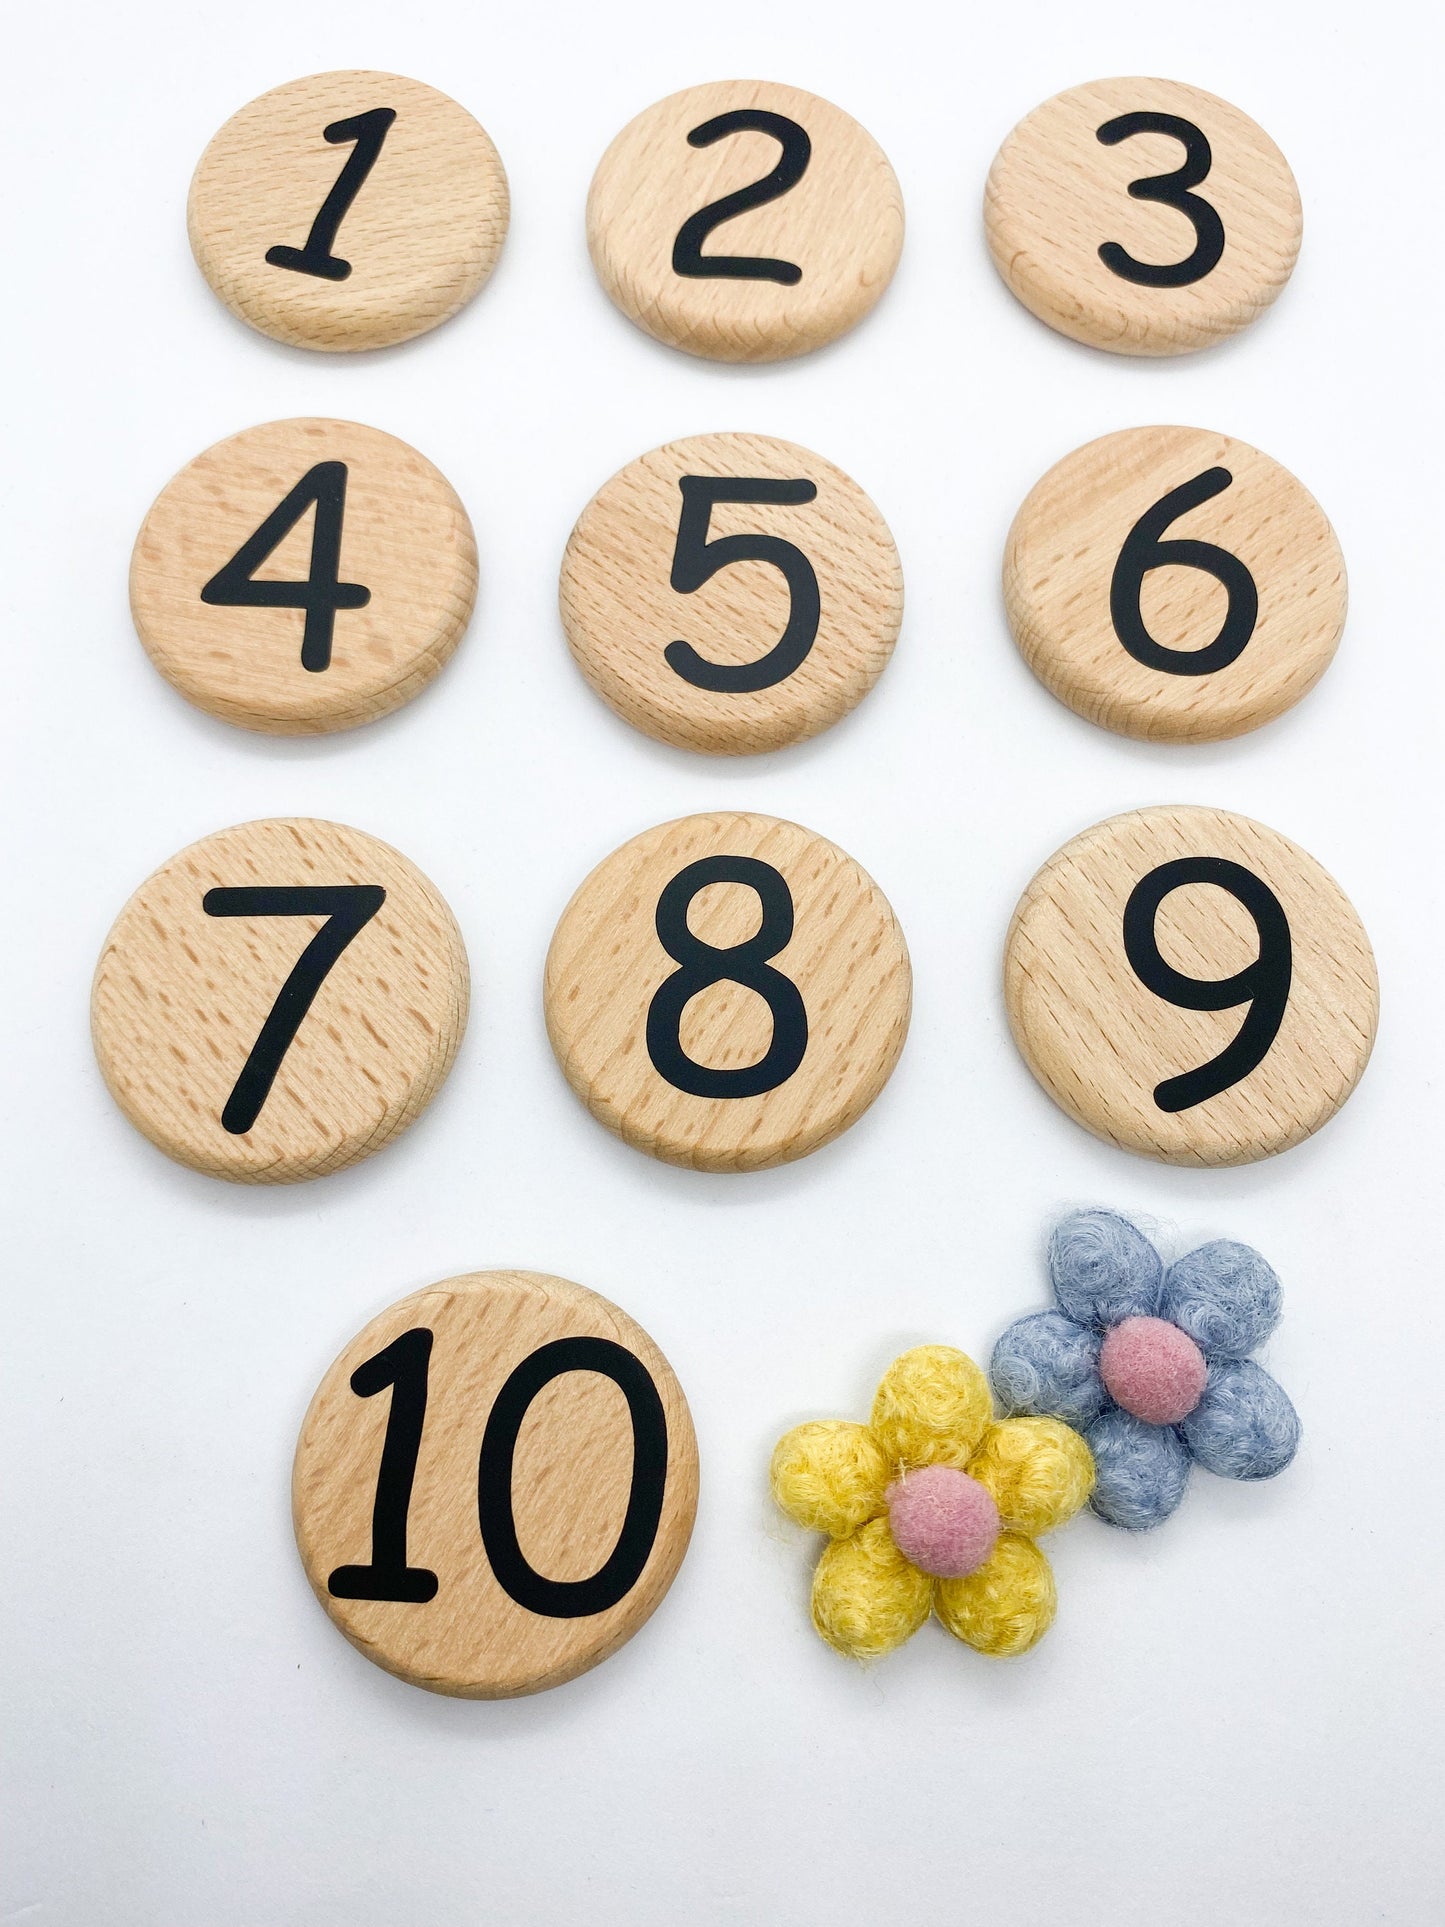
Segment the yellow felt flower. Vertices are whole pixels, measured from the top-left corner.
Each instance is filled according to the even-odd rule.
[[[812,1617],[818,1633],[840,1652],[858,1659],[876,1658],[904,1643],[934,1611],[950,1633],[986,1654],[1010,1655],[1027,1651],[1049,1629],[1057,1603],[1052,1572],[1033,1537],[1063,1523],[1083,1506],[1094,1483],[1094,1461],[1080,1434],[1051,1417],[995,1419],[987,1377],[971,1359],[952,1347],[924,1345],[895,1359],[878,1388],[868,1426],[833,1420],[800,1425],[778,1442],[770,1471],[776,1501],[798,1524],[830,1535],[812,1583]]]

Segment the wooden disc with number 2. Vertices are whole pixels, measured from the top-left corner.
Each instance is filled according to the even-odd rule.
[[[641,1628],[667,1592],[687,1550],[698,1496],[697,1448],[685,1396],[665,1358],[641,1327],[611,1302],[562,1278],[497,1270],[453,1278],[393,1304],[354,1338],[326,1373],[302,1425],[293,1471],[293,1511],[299,1551],[318,1600],[349,1640],[377,1664],[415,1684],[453,1696],[501,1699],[565,1683],[605,1659]]]
[[[1371,947],[1357,913],[1329,874],[1297,845],[1260,823],[1217,809],[1174,805],[1144,809],[1104,821],[1069,842],[1038,872],[1017,907],[1006,943],[1005,998],[1013,1034],[1031,1070],[1062,1108],[1092,1132],[1123,1148],[1182,1165],[1233,1165],[1261,1159],[1297,1144],[1331,1119],[1355,1088],[1371,1053],[1378,1016],[1378,981]]]

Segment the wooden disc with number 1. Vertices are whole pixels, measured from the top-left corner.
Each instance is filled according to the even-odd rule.
[[[366,1326],[328,1369],[302,1425],[293,1471],[293,1512],[298,1545],[310,1584],[332,1620],[369,1659],[414,1684],[460,1697],[497,1698],[532,1693],[563,1683],[601,1662],[639,1630],[669,1589],[687,1549],[698,1496],[697,1449],[686,1399],[666,1360],[642,1328],[609,1301],[559,1277],[498,1270],[453,1278],[397,1302]]]

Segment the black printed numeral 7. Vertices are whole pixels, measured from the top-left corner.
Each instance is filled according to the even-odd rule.
[[[391,108],[379,108],[329,124],[324,130],[324,139],[331,144],[356,143],[314,220],[303,248],[279,244],[268,249],[264,260],[270,265],[332,281],[342,282],[352,274],[352,263],[332,253],[339,227],[376,161],[397,112]]]
[[[322,887],[259,887],[213,888],[204,895],[202,908],[208,916],[221,917],[324,916],[327,920],[307,945],[282,986],[222,1111],[221,1124],[228,1133],[240,1136],[251,1129],[266,1102],[285,1055],[330,970],[360,930],[376,915],[385,900],[385,889],[374,885],[342,885]]]

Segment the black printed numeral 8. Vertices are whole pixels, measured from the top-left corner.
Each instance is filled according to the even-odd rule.
[[[1209,140],[1197,125],[1179,116],[1138,110],[1118,116],[1096,129],[1097,141],[1110,147],[1143,133],[1162,133],[1180,142],[1185,149],[1185,162],[1172,172],[1130,182],[1127,191],[1131,197],[1175,208],[1189,220],[1196,233],[1196,246],[1187,258],[1175,263],[1157,264],[1140,262],[1115,241],[1106,242],[1098,248],[1099,257],[1114,274],[1134,284],[1157,288],[1177,288],[1193,284],[1208,275],[1220,261],[1225,247],[1225,230],[1217,210],[1207,201],[1189,191],[1206,179],[1213,161]]]

